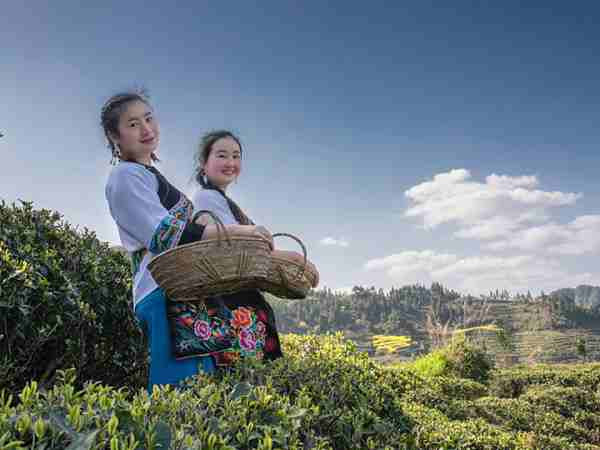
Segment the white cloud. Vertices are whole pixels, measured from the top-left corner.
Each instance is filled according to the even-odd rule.
[[[490,174],[486,179],[486,184],[494,187],[508,189],[513,189],[517,187],[533,188],[539,184],[536,176],[526,176],[514,177],[503,175]]]
[[[534,238],[538,228],[551,218],[549,209],[575,203],[583,194],[554,191],[546,191],[535,189],[539,184],[537,177],[532,175],[514,177],[494,174],[487,176],[484,183],[470,180],[471,174],[467,169],[455,169],[448,172],[435,175],[432,180],[421,183],[405,191],[405,196],[413,203],[405,212],[406,217],[415,217],[422,218],[425,229],[432,229],[444,223],[452,223],[458,226],[455,236],[462,238],[481,240],[501,240],[488,247],[494,249],[513,247],[527,249],[533,249],[509,243],[513,236],[528,229],[533,229],[529,240],[539,242],[538,248],[544,245],[541,236]]]
[[[555,254],[568,254],[579,255],[584,253],[600,251],[600,215],[587,215],[578,217],[570,223],[563,225],[551,223],[520,230],[508,238],[491,243],[487,246],[493,250],[516,249],[530,251],[542,251]]]
[[[550,192],[528,189],[538,184],[536,177],[532,176],[518,177],[500,176],[493,174],[487,177],[485,183],[468,181],[471,177],[470,172],[464,169],[456,169],[449,172],[435,175],[433,180],[416,185],[405,192],[405,196],[413,202],[413,206],[408,209],[405,214],[410,217],[422,217],[425,227],[432,228],[443,223],[455,222],[461,225],[474,225],[481,221],[499,217],[523,220],[535,219],[538,215],[531,212],[532,206],[542,209],[557,206],[573,204],[582,194],[555,192]]]
[[[390,278],[400,285],[436,281],[465,293],[482,294],[497,289],[507,289],[512,292],[525,292],[530,289],[534,291],[538,289],[548,291],[563,287],[572,287],[584,283],[599,283],[600,276],[589,273],[571,273],[564,269],[558,260],[530,255],[520,255],[508,257],[487,256],[471,257],[461,257],[451,254],[440,253],[430,250],[423,251],[408,251],[369,261],[364,265],[367,270],[384,270]]]
[[[496,216],[490,218],[487,220],[481,220],[470,225],[466,225],[455,233],[456,237],[484,240],[501,237],[511,233],[520,227],[520,223],[516,220],[512,220],[508,217]]]
[[[334,246],[347,247],[349,246],[349,242],[343,239],[337,239],[330,237],[326,237],[320,240],[320,244],[330,246]]]
[[[473,181],[467,169],[457,169],[435,175],[432,179],[416,185],[404,192],[410,203],[404,216],[421,219],[424,229],[433,229],[442,224],[456,225],[455,236],[485,242],[484,249],[496,251],[517,251],[513,255],[486,254],[478,256],[464,256],[439,252],[435,250],[407,251],[367,261],[365,270],[382,271],[397,284],[427,283],[437,281],[460,291],[479,295],[496,289],[507,289],[513,292],[546,291],[583,284],[600,284],[600,271],[576,272],[567,268],[563,255],[578,255],[591,252],[600,252],[600,215],[582,215],[565,224],[558,223],[552,218],[556,207],[574,204],[583,195],[579,193],[541,190],[538,178],[534,175],[514,176],[491,174],[483,182]]]
[[[431,271],[436,270],[437,268],[446,266],[456,260],[456,255],[438,254],[431,250],[424,250],[422,251],[408,251],[378,259],[374,259],[370,260],[365,264],[365,268],[369,270],[376,269],[387,269],[388,273],[395,272],[395,273],[406,272],[411,272],[424,270]]]
[[[370,270],[384,270],[388,276],[395,280],[399,280],[404,284],[431,283],[431,273],[456,261],[457,257],[455,255],[443,254],[438,254],[431,250],[424,250],[422,251],[407,251],[382,258],[369,260],[365,265],[365,269]]]

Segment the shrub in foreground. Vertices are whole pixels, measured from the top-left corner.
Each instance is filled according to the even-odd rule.
[[[0,201],[0,387],[16,393],[29,380],[36,380],[42,384],[49,384],[57,370],[72,367],[76,369],[78,381],[95,380],[116,386],[143,386],[146,367],[146,353],[141,334],[130,311],[131,287],[130,267],[127,258],[98,240],[93,232],[86,230],[80,231],[66,223],[58,213],[46,210],[34,210],[31,203],[10,206]]]
[[[283,342],[287,357],[264,365],[245,361],[234,371],[216,376],[202,375],[189,379],[184,389],[156,388],[151,395],[142,390],[109,387],[88,381],[83,389],[74,388],[74,371],[68,371],[52,389],[43,392],[32,383],[10,401],[6,392],[0,395],[0,448],[35,448],[56,449],[75,444],[79,448],[101,449],[166,448],[251,449],[284,448],[315,449],[600,449],[598,430],[600,403],[598,394],[586,395],[584,384],[565,387],[558,384],[530,385],[518,399],[492,397],[488,388],[481,383],[452,376],[427,378],[417,376],[409,369],[391,369],[375,363],[340,336],[285,336]],[[583,365],[574,371],[588,370]]]
[[[471,379],[478,382],[486,382],[493,367],[493,362],[489,355],[481,348],[461,336],[451,341],[447,346],[443,347],[417,359],[406,367],[412,368],[418,374],[425,377],[444,376],[453,376],[461,378]]]

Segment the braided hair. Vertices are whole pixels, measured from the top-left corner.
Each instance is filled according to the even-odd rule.
[[[208,159],[214,143],[220,139],[225,138],[230,138],[234,140],[240,148],[240,155],[242,151],[242,146],[239,138],[230,131],[226,130],[215,130],[207,133],[203,136],[195,159],[196,163],[196,171],[195,180],[205,189],[212,189],[217,191],[224,197],[228,204],[233,215],[240,225],[254,225],[254,223],[232,199],[220,188],[212,183],[205,174],[203,167]]]
[[[125,111],[129,103],[136,101],[142,102],[151,107],[148,94],[143,88],[139,90],[119,93],[112,96],[105,102],[101,110],[101,123],[107,143],[107,147],[111,150],[112,157],[111,162],[113,165],[120,161],[122,157],[120,150],[112,141],[111,136],[119,136],[119,131],[118,127],[121,114]],[[154,152],[151,155],[152,161],[156,162],[160,161]]]

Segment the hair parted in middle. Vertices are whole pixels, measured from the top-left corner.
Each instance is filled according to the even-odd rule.
[[[214,143],[223,138],[231,138],[237,143],[240,148],[240,158],[243,152],[240,139],[232,132],[228,130],[220,129],[218,130],[213,130],[208,132],[202,136],[200,145],[195,157],[195,162],[196,166],[195,171],[195,179],[200,185],[206,188],[208,180],[206,179],[203,167],[207,162],[213,147]]]
[[[110,97],[104,104],[101,110],[101,124],[107,141],[107,145],[112,154],[111,164],[115,164],[121,160],[121,154],[119,150],[112,141],[111,136],[119,136],[119,131],[118,126],[121,115],[126,109],[129,103],[137,101],[145,103],[148,107],[152,108],[147,90],[142,88],[135,90],[118,93]],[[151,155],[152,161],[158,162],[160,161],[154,152]]]
[[[220,129],[210,131],[202,136],[201,142],[195,157],[195,180],[205,189],[212,189],[221,193],[226,200],[236,220],[242,225],[255,225],[252,221],[243,211],[223,190],[211,183],[205,173],[203,168],[209,157],[214,143],[223,138],[230,138],[234,140],[240,148],[240,158],[243,154],[241,140],[232,132],[228,130]]]

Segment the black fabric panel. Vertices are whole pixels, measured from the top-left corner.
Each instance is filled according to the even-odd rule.
[[[221,295],[205,299],[205,304],[207,308],[217,307],[222,302],[225,306],[231,310],[236,309],[242,306],[250,306],[255,308],[264,310],[267,314],[268,320],[266,324],[268,336],[272,336],[277,341],[276,349],[271,352],[265,352],[265,359],[273,360],[283,356],[277,328],[275,315],[273,310],[260,291],[255,289],[240,291],[233,294]]]
[[[158,194],[161,204],[168,210],[175,206],[180,199],[182,194],[179,190],[169,183],[167,179],[154,167],[150,166],[146,166],[147,169],[156,175],[159,183]]]
[[[193,242],[200,241],[202,237],[205,227],[204,225],[200,225],[195,223],[188,223],[185,227],[183,231],[179,241],[177,245],[181,245]]]

